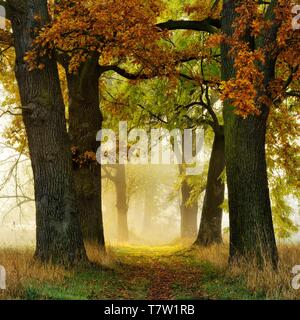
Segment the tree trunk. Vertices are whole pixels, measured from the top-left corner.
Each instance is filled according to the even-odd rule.
[[[224,104],[225,153],[226,157],[227,179],[229,198],[230,224],[230,261],[237,261],[241,259],[254,259],[257,264],[263,266],[270,263],[276,268],[278,257],[273,226],[268,184],[266,163],[265,146],[266,123],[268,116],[268,110],[264,107],[260,116],[250,116],[246,119],[244,119],[234,113],[234,109],[227,100]],[[233,29],[232,25],[236,15],[235,8],[240,3],[232,0],[224,1],[222,19],[222,32],[228,36],[233,35]],[[227,44],[222,44],[222,78],[225,81],[235,76],[233,61],[229,56],[229,48]]]
[[[200,227],[196,243],[196,245],[207,246],[214,244],[222,243],[222,215],[223,211],[221,207],[224,201],[225,186],[220,176],[223,172],[225,168],[225,146],[223,128],[219,128],[221,132],[215,132],[214,141],[210,161],[205,195],[203,204]]]
[[[73,167],[75,182],[75,186],[80,215],[79,216],[80,223],[86,248],[90,245],[97,248],[101,251],[105,250],[105,244],[103,228],[101,193],[101,173],[100,166],[94,157],[98,146],[96,139],[96,135],[102,126],[102,114],[100,110],[99,91],[99,80],[100,74],[98,68],[98,57],[93,57],[81,66],[76,74],[71,74],[67,72],[67,78],[69,94],[69,131],[73,152]]]
[[[45,24],[48,20],[47,0],[29,1],[9,1],[8,15],[11,20],[14,38],[16,55],[16,63],[15,72],[18,83],[23,109],[23,118],[26,130],[34,178],[36,210],[36,249],[35,256],[43,262],[49,262],[69,264],[86,259],[85,252],[78,220],[78,211],[75,197],[69,139],[67,134],[65,118],[65,111],[57,69],[56,61],[47,57],[43,58],[44,70],[29,71],[24,59],[25,53],[30,50],[33,38],[33,29],[41,24]],[[36,15],[41,18],[39,22],[35,19]]]
[[[155,202],[154,191],[150,189],[150,188],[147,184],[145,187],[144,210],[143,229],[144,234],[148,235],[150,234],[153,227],[153,224],[154,212],[156,209]]]
[[[126,179],[125,166],[121,164],[116,166],[115,186],[116,188],[116,203],[118,218],[118,241],[123,242],[127,242],[129,238],[128,223],[128,218],[127,216],[128,212],[128,208],[126,192],[127,188],[126,183]]]
[[[197,201],[196,201],[191,204],[188,203],[192,190],[192,186],[189,185],[185,179],[182,183],[181,188],[181,192],[182,198],[180,207],[181,217],[181,238],[184,239],[190,239],[194,241],[197,235],[197,223],[198,209],[198,205]]]

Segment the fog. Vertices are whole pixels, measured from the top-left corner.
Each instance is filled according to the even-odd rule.
[[[128,195],[128,210],[129,244],[134,245],[148,245],[153,246],[179,243],[180,239],[180,193],[178,187],[178,169],[174,166],[166,166],[128,166],[126,170]],[[32,178],[28,159],[18,165],[18,184],[22,186],[22,193],[16,185],[16,177],[13,173],[5,187],[1,189],[0,206],[0,246],[19,247],[29,246],[33,247],[35,243],[35,209],[34,202],[30,199],[33,195]],[[117,215],[115,185],[108,179],[103,179],[103,199],[103,213],[105,236],[108,245],[118,245]],[[8,171],[12,164],[1,165],[1,181],[6,180]],[[228,221],[228,215],[225,211],[223,220],[224,236],[227,237]],[[203,195],[199,199],[198,224],[200,220]],[[292,236],[288,241],[293,242],[299,242],[300,233]],[[294,219],[299,223],[297,209],[295,205]],[[146,210],[147,202],[150,203],[150,212]],[[20,198],[13,198],[17,191]]]
[[[175,244],[180,241],[180,182],[177,165],[127,165],[125,170],[126,174],[126,188],[128,211],[129,245],[156,245]],[[33,184],[30,160],[24,156],[20,155],[10,147],[5,144],[5,139],[1,136],[0,141],[0,246],[18,247],[28,246],[33,247],[35,243],[35,213]],[[114,245],[118,243],[116,187],[103,171],[102,189],[103,213],[105,236],[107,244]],[[299,212],[299,204],[293,198],[289,199],[292,204],[294,210],[292,219],[300,225]],[[228,214],[225,209],[223,220],[224,237],[228,237]],[[0,135],[9,123],[10,117],[2,117],[0,127]],[[300,242],[300,231],[285,241],[292,242]],[[202,193],[199,198],[198,225],[199,226],[203,197]],[[205,178],[205,174],[197,178],[201,182]],[[113,176],[115,168],[109,168],[109,170]],[[209,153],[207,151],[207,161]]]

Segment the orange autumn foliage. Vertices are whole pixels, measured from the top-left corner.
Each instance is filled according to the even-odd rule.
[[[163,31],[156,27],[156,22],[159,12],[163,10],[163,3],[159,0],[149,0],[145,1],[135,0],[111,0],[89,1],[77,0],[67,1],[61,1],[53,13],[53,21],[46,27],[42,29],[34,44],[34,50],[28,53],[26,58],[30,63],[32,68],[37,67],[42,67],[42,58],[54,50],[60,54],[65,54],[70,58],[69,67],[70,72],[76,71],[81,63],[87,60],[91,54],[96,53],[101,56],[101,64],[105,65],[125,62],[129,62],[133,65],[142,65],[144,74],[151,76],[172,73],[174,72],[174,57],[171,50],[159,43],[163,40],[168,40],[168,31]]]
[[[269,108],[273,105],[279,106],[287,96],[287,92],[296,85],[299,89],[300,69],[299,70],[300,61],[300,50],[299,46],[300,32],[296,30],[292,30],[292,18],[291,1],[286,0],[272,1],[272,5],[275,3],[274,10],[270,5],[264,4],[260,4],[256,1],[252,0],[241,1],[241,5],[237,7],[236,12],[237,16],[234,25],[234,33],[231,38],[224,39],[232,48],[230,52],[234,59],[235,77],[224,83],[223,99],[229,99],[236,109],[236,113],[244,117],[251,115],[259,115],[261,106],[263,105]],[[266,59],[275,61],[275,77],[268,82],[268,74],[271,70],[272,66],[266,64]]]

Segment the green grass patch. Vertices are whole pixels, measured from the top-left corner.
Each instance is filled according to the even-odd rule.
[[[241,299],[246,300],[255,299],[266,299],[266,294],[260,291],[251,292],[248,288],[243,275],[235,276],[229,275],[225,268],[218,267],[211,262],[201,260],[196,251],[189,248],[181,247],[127,247],[109,248],[110,263],[104,267],[94,265],[73,269],[60,278],[51,280],[42,280],[37,277],[26,279],[22,282],[22,292],[17,298],[32,300],[42,299],[55,300],[104,300],[115,299],[119,300],[174,299],[186,300],[193,299]]]

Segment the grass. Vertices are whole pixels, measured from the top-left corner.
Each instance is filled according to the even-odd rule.
[[[134,247],[126,246],[109,248],[107,257],[99,259],[94,255],[93,259],[95,263],[89,266],[80,266],[71,270],[66,270],[60,267],[42,265],[32,259],[33,252],[29,250],[16,250],[10,249],[0,250],[0,265],[6,266],[7,274],[7,290],[0,292],[0,299],[30,299],[78,300],[97,299],[105,300],[114,299],[245,299],[300,299],[300,290],[293,290],[290,285],[292,278],[291,270],[293,266],[300,263],[300,248],[295,246],[283,246],[279,248],[281,260],[278,272],[271,270],[260,271],[249,265],[227,267],[228,249],[226,245],[214,246],[207,249],[191,249],[187,247],[174,246],[170,247]]]

